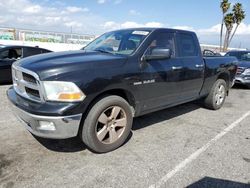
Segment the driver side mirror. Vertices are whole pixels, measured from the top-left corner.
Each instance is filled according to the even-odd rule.
[[[154,60],[162,60],[171,58],[171,50],[167,48],[155,48],[153,49],[152,49],[151,53],[143,56],[143,60],[147,61]]]

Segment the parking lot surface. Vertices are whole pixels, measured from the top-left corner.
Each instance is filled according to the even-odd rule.
[[[129,140],[121,147],[115,151],[105,154],[95,154],[86,149],[79,139],[52,140],[36,138],[29,133],[16,118],[12,112],[6,96],[6,91],[9,86],[0,86],[0,187],[116,187],[172,187],[187,187],[191,188],[200,187],[240,187],[250,187],[250,90],[241,87],[233,88],[222,109],[215,111],[208,110],[202,107],[197,103],[190,103],[150,114],[135,119]]]

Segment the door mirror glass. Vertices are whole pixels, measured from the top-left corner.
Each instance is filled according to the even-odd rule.
[[[144,60],[148,61],[153,60],[158,60],[169,59],[171,56],[171,50],[167,48],[155,48],[153,49],[152,49],[151,53],[146,55],[144,55]]]

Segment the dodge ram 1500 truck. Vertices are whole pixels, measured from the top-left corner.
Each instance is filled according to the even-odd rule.
[[[145,114],[198,99],[203,99],[206,107],[216,110],[220,108],[224,102],[236,73],[237,65],[237,59],[233,57],[211,57],[203,58],[197,37],[193,32],[161,28],[142,28],[138,29],[128,29],[109,32],[99,37],[83,49],[78,51],[59,52],[33,56],[15,62],[12,67],[13,85],[7,92],[8,97],[16,113],[32,134],[41,137],[57,139],[74,137],[79,135],[87,147],[97,153],[109,152],[121,146],[127,138],[131,130],[133,118]]]

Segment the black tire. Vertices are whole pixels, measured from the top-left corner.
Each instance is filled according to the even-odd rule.
[[[220,109],[223,105],[225,101],[227,94],[228,88],[226,83],[225,80],[222,79],[218,79],[214,84],[211,90],[210,91],[208,96],[204,99],[204,103],[205,107],[210,108],[208,109],[216,110]],[[219,102],[217,102],[218,100],[217,95],[221,87],[225,88],[224,89],[224,95],[220,98]]]
[[[80,135],[82,140],[86,145],[89,149],[97,153],[104,153],[112,151],[119,147],[125,142],[128,137],[131,130],[132,125],[133,121],[133,117],[131,108],[127,101],[121,97],[112,95],[113,96],[107,96],[103,98],[96,102],[87,115],[83,125],[81,135]],[[121,109],[118,115],[121,119],[115,119],[118,121],[124,118],[126,118],[126,123],[123,125],[127,125],[122,128],[122,131],[118,130],[116,133],[120,131],[119,136],[116,137],[117,140],[112,143],[108,143],[109,141],[111,142],[111,129],[116,131],[116,127],[111,128],[111,125],[117,124],[113,120],[109,119],[110,122],[106,124],[102,124],[100,120],[102,114],[106,114],[103,116],[110,118],[112,115],[112,113],[115,108],[117,109],[119,108]],[[108,128],[105,129],[105,127],[109,127],[109,130],[106,134],[106,136],[101,142],[99,137],[98,139],[98,134],[103,127],[107,132]],[[110,109],[110,116],[106,115],[109,111]],[[110,137],[106,139],[108,141],[104,142],[106,137]],[[104,126],[101,128],[97,127],[99,126]]]

